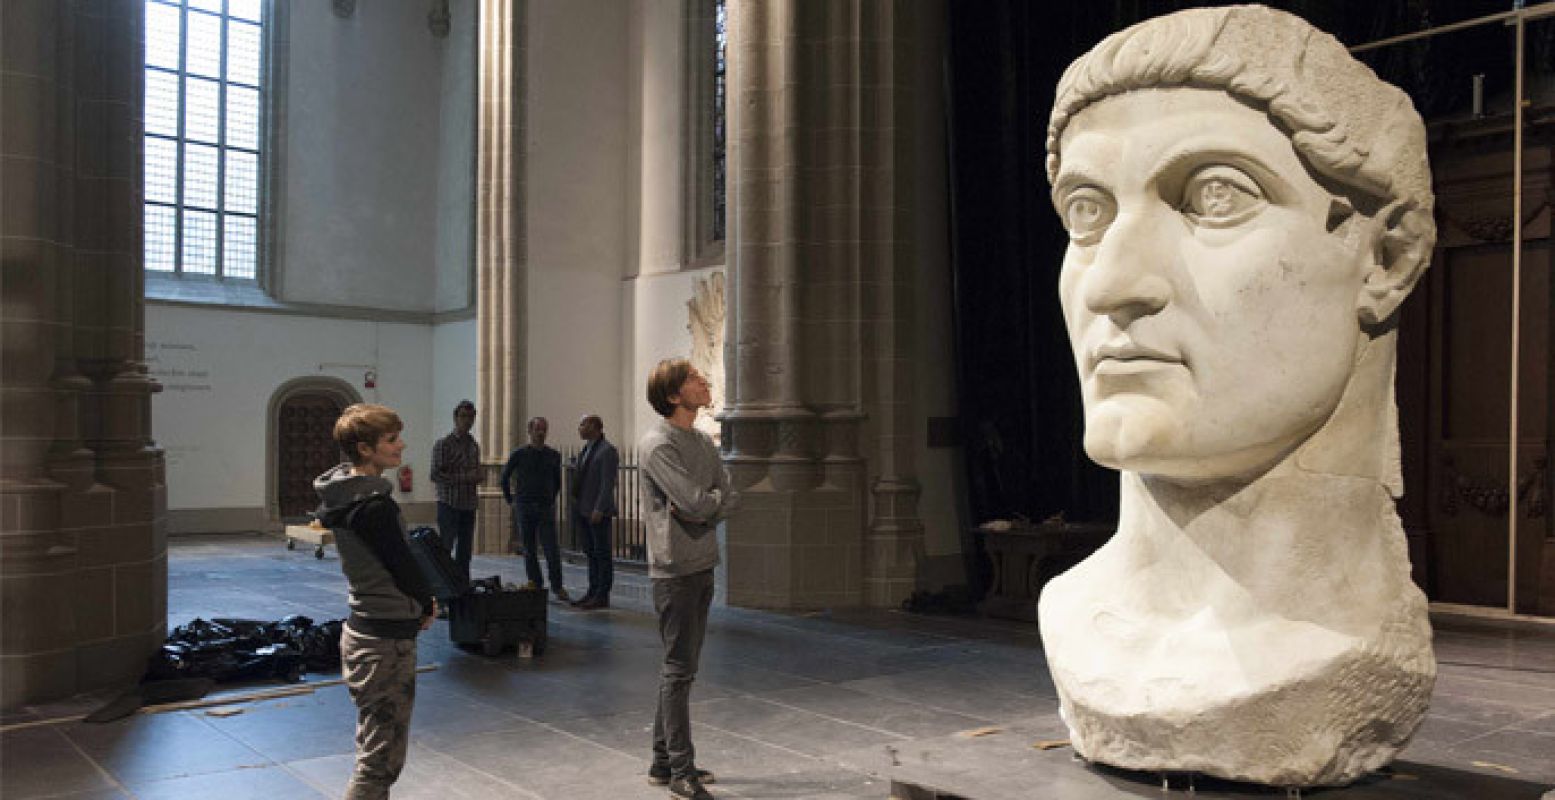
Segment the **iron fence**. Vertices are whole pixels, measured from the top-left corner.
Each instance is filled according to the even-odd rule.
[[[641,519],[640,474],[637,449],[618,446],[619,461],[614,495],[618,513],[612,520],[612,542],[614,559],[618,562],[645,564],[647,560],[645,530]],[[563,459],[563,483],[557,508],[556,524],[562,548],[572,554],[582,554],[582,533],[576,526],[573,512],[572,489],[576,476],[576,462],[582,446],[572,445],[560,449]]]

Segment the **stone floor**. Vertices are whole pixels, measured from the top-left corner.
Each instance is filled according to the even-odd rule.
[[[887,798],[895,782],[903,797],[1091,798],[1163,796],[1159,777],[1090,769],[1064,748],[1036,749],[1035,742],[1064,738],[1034,625],[877,612],[787,615],[716,607],[693,700],[699,763],[719,773],[716,795],[749,798]],[[663,798],[644,781],[659,650],[643,576],[620,575],[613,610],[587,613],[552,605],[550,650],[540,659],[486,658],[450,647],[442,622],[422,639],[421,662],[438,666],[420,677],[409,765],[394,793],[395,798]],[[250,703],[230,717],[197,710],[137,716],[109,724],[66,723],[7,730],[0,738],[0,798],[287,800],[339,796],[351,769],[353,712],[344,688],[330,685],[300,696]],[[1501,626],[1461,619],[1437,620],[1437,649],[1441,670],[1430,719],[1392,771],[1345,789],[1305,793],[1322,798],[1541,798],[1555,783],[1555,628]],[[345,589],[333,552],[319,562],[307,550],[288,552],[273,538],[238,536],[174,538],[170,552],[170,623],[180,624],[198,616],[246,616],[271,620],[296,612],[323,619],[342,615]],[[4,715],[6,725],[84,712],[103,698],[86,697]],[[1196,794],[1206,797],[1277,797],[1283,793],[1199,781]],[[522,567],[510,558],[478,558],[474,574],[516,578]],[[1171,794],[1187,797],[1185,778],[1178,776]],[[582,584],[582,568],[569,566],[568,582]]]

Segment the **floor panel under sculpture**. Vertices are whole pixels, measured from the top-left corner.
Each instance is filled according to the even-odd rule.
[[[1187,797],[1184,777],[1173,778],[1174,795],[1161,795],[1159,777],[1093,769],[1074,760],[1069,748],[1037,749],[1033,744],[1066,736],[1034,624],[868,611],[802,616],[740,610],[716,606],[692,709],[701,764],[718,772],[717,796],[735,798],[887,798],[894,780],[908,797],[1037,798]],[[443,621],[423,637],[422,662],[441,665],[420,678],[409,765],[394,798],[664,798],[643,780],[659,650],[644,577],[619,573],[612,610],[587,613],[552,607],[549,651],[539,660],[488,659],[449,647]],[[344,689],[335,685],[304,696],[255,703],[227,718],[194,711],[138,716],[105,725],[65,724],[0,733],[0,796],[7,800],[159,798],[296,800],[339,796],[351,766],[353,711]],[[1392,771],[1348,788],[1306,794],[1326,798],[1538,798],[1555,786],[1555,628],[1517,630],[1458,620],[1437,620],[1435,649],[1440,669],[1429,718]],[[322,561],[267,537],[175,537],[170,547],[170,624],[201,616],[340,616],[346,589],[332,550]],[[5,725],[92,709],[102,698],[82,697],[70,703],[6,713]],[[1282,797],[1282,793],[1199,781],[1197,797]],[[523,568],[516,559],[479,557],[474,572],[517,578]],[[582,589],[583,568],[568,566],[568,583]]]

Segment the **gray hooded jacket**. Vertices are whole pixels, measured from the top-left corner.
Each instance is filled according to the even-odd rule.
[[[419,632],[421,619],[432,611],[431,589],[410,551],[399,509],[392,497],[392,484],[382,477],[351,475],[351,464],[341,464],[319,476],[313,484],[323,500],[316,514],[321,523],[333,529],[343,571],[349,583],[350,627],[360,634],[390,638],[414,638]]]

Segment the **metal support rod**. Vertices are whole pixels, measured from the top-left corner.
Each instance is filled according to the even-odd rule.
[[[1349,52],[1358,53],[1465,29],[1480,25],[1499,22],[1511,25],[1513,20],[1534,20],[1555,14],[1555,0],[1527,8],[1516,8],[1510,11],[1493,14],[1374,41],[1351,47]]]
[[[1518,479],[1520,331],[1522,230],[1523,156],[1523,116],[1525,76],[1524,61],[1526,21],[1520,12],[1515,21],[1515,63],[1513,192],[1512,235],[1509,426],[1508,523],[1508,565],[1507,608],[1510,613],[1516,614],[1517,578]]]

